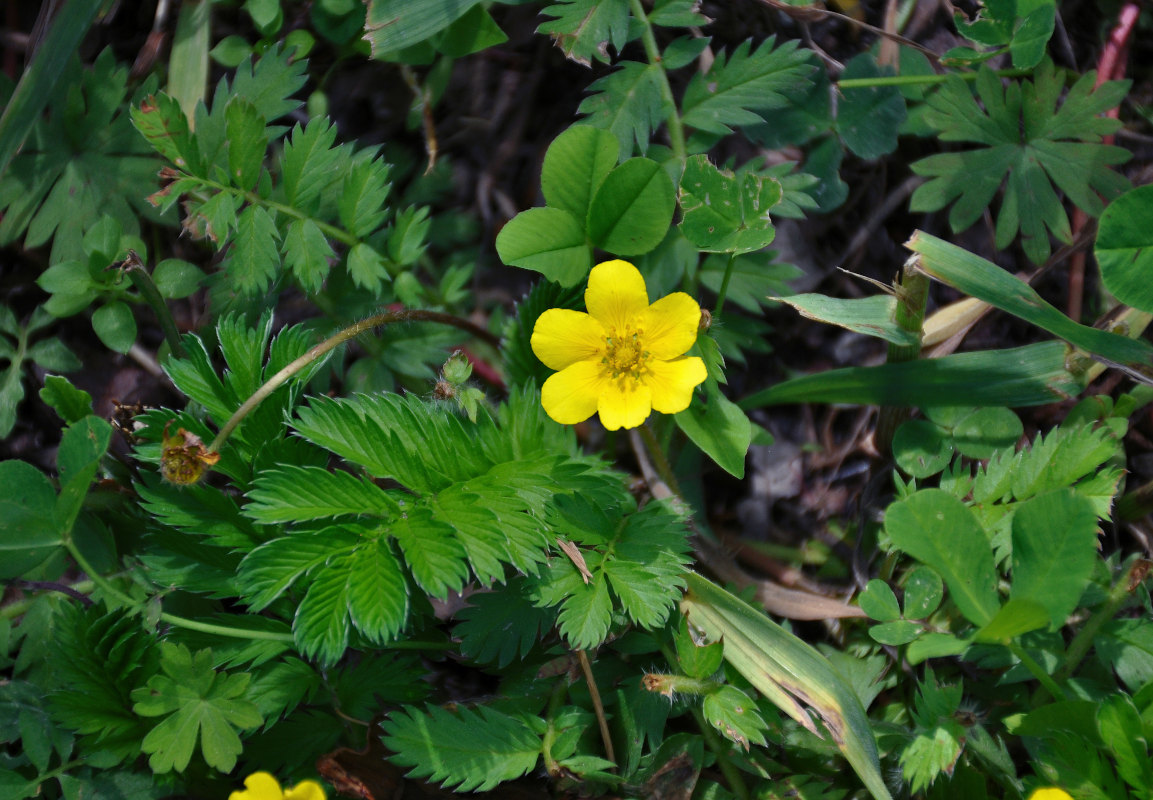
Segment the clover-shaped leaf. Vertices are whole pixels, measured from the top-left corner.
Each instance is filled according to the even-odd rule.
[[[149,765],[154,772],[182,771],[188,766],[199,738],[201,751],[207,764],[223,772],[232,771],[243,748],[237,731],[258,727],[264,720],[254,703],[242,698],[251,678],[248,674],[230,675],[219,673],[212,668],[211,650],[200,650],[194,655],[186,646],[167,644],[163,645],[161,665],[163,674],[152,677],[146,687],[133,691],[134,713],[147,717],[164,717],[142,741],[142,750],[150,754]]]

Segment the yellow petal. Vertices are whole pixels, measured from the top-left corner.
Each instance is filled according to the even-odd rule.
[[[547,414],[555,421],[562,424],[574,424],[586,420],[597,411],[599,398],[609,381],[602,364],[590,361],[579,361],[546,379],[541,391],[541,402]]]
[[[1053,787],[1037,788],[1029,797],[1029,800],[1072,800],[1072,797],[1062,789]]]
[[[615,329],[621,332],[649,307],[648,297],[644,280],[639,271],[630,263],[620,259],[597,264],[591,271],[585,297],[586,307],[591,315],[599,321],[610,334]]]
[[[604,327],[588,314],[568,309],[548,309],[538,317],[531,338],[531,347],[539,359],[552,370],[562,370],[578,361],[587,360],[599,361],[604,355],[606,345]]]
[[[689,295],[682,292],[676,292],[658,300],[648,307],[642,316],[644,335],[644,348],[659,359],[671,359],[681,355],[688,351],[696,341],[701,315],[700,305]]]
[[[284,795],[277,780],[269,772],[258,772],[250,775],[246,778],[244,784],[246,789],[242,791],[234,791],[229,796],[229,800],[284,800]]]
[[[685,357],[664,361],[655,360],[649,363],[649,370],[642,379],[651,389],[652,408],[662,413],[673,414],[685,410],[691,403],[694,388],[706,379],[707,371],[703,361],[697,357]]]
[[[326,800],[326,795],[321,785],[315,781],[310,780],[306,780],[287,790],[284,796],[285,800]]]
[[[652,410],[651,393],[649,386],[642,382],[631,378],[622,378],[615,380],[609,380],[601,394],[598,407],[601,422],[607,430],[616,430],[620,428],[634,428],[644,423]]]

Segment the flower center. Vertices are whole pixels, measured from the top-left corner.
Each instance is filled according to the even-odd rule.
[[[642,346],[642,339],[643,331],[628,330],[622,335],[614,335],[606,337],[606,356],[603,361],[607,366],[614,378],[625,375],[639,378],[651,356]]]

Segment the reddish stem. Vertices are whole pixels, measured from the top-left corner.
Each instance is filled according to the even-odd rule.
[[[1119,80],[1125,77],[1129,46],[1141,9],[1138,2],[1131,0],[1121,8],[1117,21],[1108,38],[1099,59],[1095,87],[1099,87],[1108,80]],[[1083,305],[1083,296],[1086,255],[1082,249],[1071,255],[1069,271],[1068,302],[1067,308],[1068,316],[1075,321],[1080,321]],[[1071,224],[1074,240],[1088,221],[1087,215],[1079,208],[1074,208]],[[1119,108],[1115,107],[1106,112],[1107,117],[1118,118]],[[1114,136],[1103,136],[1103,143],[1112,145]]]

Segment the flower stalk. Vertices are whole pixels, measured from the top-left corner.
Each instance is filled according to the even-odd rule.
[[[495,346],[499,344],[499,340],[486,330],[463,318],[441,312],[402,309],[397,311],[383,312],[351,325],[311,348],[304,354],[287,365],[270,378],[243,403],[221,429],[207,450],[212,453],[217,453],[244,418],[265,399],[296,374],[342,344],[374,328],[396,322],[430,321],[457,327]]]

